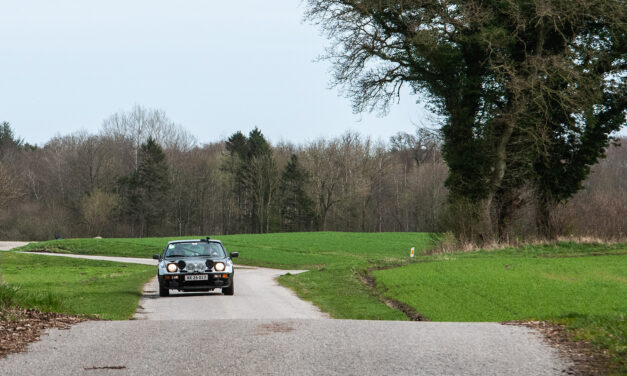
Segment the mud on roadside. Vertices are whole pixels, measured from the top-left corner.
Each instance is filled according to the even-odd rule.
[[[402,302],[384,296],[377,290],[376,285],[376,279],[371,275],[367,273],[360,273],[359,277],[361,281],[364,285],[368,286],[372,293],[382,302],[392,309],[397,310],[401,312],[411,321],[430,321],[427,317],[423,315],[412,307]]]
[[[606,353],[587,342],[582,340],[576,341],[572,339],[572,336],[564,325],[545,321],[514,321],[502,322],[503,325],[513,325],[524,326],[535,330],[541,333],[548,344],[552,347],[558,350],[561,357],[571,362],[572,366],[562,372],[564,374],[578,376],[596,376],[605,375],[612,372],[610,356]]]

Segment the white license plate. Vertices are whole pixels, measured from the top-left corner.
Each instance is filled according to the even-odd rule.
[[[208,275],[204,274],[206,275],[185,275],[185,281],[195,281],[204,280],[208,280]]]

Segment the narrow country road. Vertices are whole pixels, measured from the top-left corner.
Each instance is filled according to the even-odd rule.
[[[0,251],[7,251],[17,247],[23,246],[28,244],[28,242],[14,242],[4,241],[0,241]]]
[[[235,275],[235,296],[223,296],[219,290],[209,293],[177,293],[174,289],[168,298],[158,298],[158,282],[156,278],[146,285],[144,289],[144,296],[140,302],[135,318],[141,320],[207,320],[230,319],[319,319],[328,317],[310,303],[301,300],[291,291],[280,286],[275,278],[288,271],[262,268],[236,268]],[[301,271],[290,271],[293,275]]]
[[[236,296],[223,296],[217,293],[201,294],[173,294],[166,298],[158,298],[155,279],[146,285],[134,321],[94,321],[81,323],[68,330],[49,330],[40,341],[30,345],[27,352],[12,355],[0,360],[0,375],[312,375],[560,375],[567,365],[539,334],[525,327],[485,323],[460,323],[333,320],[277,283],[274,277],[287,271],[243,267],[236,270]],[[153,264],[155,260],[133,259],[137,262]],[[119,262],[128,262],[122,258],[117,258]]]

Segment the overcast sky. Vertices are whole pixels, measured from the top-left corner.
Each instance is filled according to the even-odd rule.
[[[135,104],[164,110],[172,120],[189,130],[201,143],[219,140],[238,130],[247,132],[257,125],[272,142],[287,141],[301,143],[323,136],[337,136],[350,129],[383,141],[399,131],[413,132],[417,122],[429,126],[429,117],[416,102],[417,97],[405,93],[386,117],[369,114],[356,115],[352,113],[350,100],[342,97],[338,88],[329,89],[329,63],[314,61],[328,43],[316,26],[303,22],[304,4],[297,0],[247,0],[219,2],[202,0],[166,1],[161,0],[103,1],[59,0],[55,1],[3,0],[0,4],[0,121],[10,122],[16,134],[28,142],[41,145],[53,136],[83,130],[98,132],[103,119],[116,112],[129,110]]]

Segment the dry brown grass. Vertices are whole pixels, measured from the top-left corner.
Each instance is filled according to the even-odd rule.
[[[535,238],[523,240],[505,241],[498,242],[494,241],[484,244],[480,244],[470,241],[459,241],[450,231],[436,238],[437,245],[424,253],[429,255],[444,254],[449,254],[463,252],[473,252],[481,250],[500,250],[506,248],[511,248],[525,246],[554,245],[564,242],[568,242],[586,244],[614,244],[627,243],[627,237],[606,238],[595,236],[560,236],[554,240]]]

